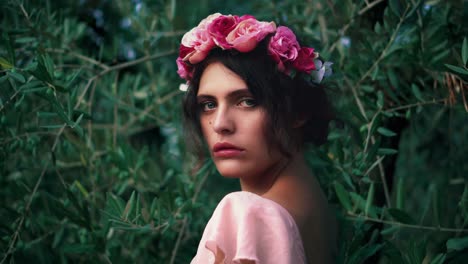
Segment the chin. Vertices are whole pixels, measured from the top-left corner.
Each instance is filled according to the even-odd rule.
[[[218,171],[223,177],[230,178],[239,178],[243,177],[246,172],[243,168],[243,165],[238,163],[239,162],[217,161],[219,162],[215,162],[216,167]]]

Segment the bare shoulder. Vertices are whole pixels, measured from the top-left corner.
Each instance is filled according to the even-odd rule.
[[[313,178],[311,181],[303,182],[296,182],[286,183],[271,194],[267,198],[274,200],[288,210],[295,221],[297,225],[301,235],[305,252],[307,256],[309,263],[334,263],[333,260],[336,249],[337,223],[334,213],[329,205],[327,200],[317,181]]]

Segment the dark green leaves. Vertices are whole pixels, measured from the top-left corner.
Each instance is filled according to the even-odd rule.
[[[5,58],[1,57],[0,58],[0,67],[4,69],[9,69],[13,68],[13,64],[6,60]]]
[[[402,210],[394,208],[390,208],[389,210],[388,208],[388,213],[397,221],[406,224],[414,224],[416,223],[412,217],[409,214]]]
[[[336,182],[335,181],[334,187],[335,185],[335,191],[338,198],[343,207],[348,211],[352,211],[351,201],[348,193],[340,183]]]
[[[468,236],[464,236],[466,237],[457,238],[453,238],[448,240],[446,244],[448,252],[449,251],[459,251],[464,250],[468,248]]]
[[[446,67],[455,72],[463,75],[468,75],[468,70],[467,70],[464,68],[459,67],[457,66],[446,64],[445,65]]]
[[[468,42],[466,36],[463,41],[461,55],[462,53],[462,61],[464,66],[466,66],[466,65],[468,61]]]
[[[397,134],[389,129],[383,127],[379,127],[377,130],[377,132],[384,136],[389,137],[393,137],[397,135]]]

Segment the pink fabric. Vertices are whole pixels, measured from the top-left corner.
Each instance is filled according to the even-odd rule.
[[[306,263],[303,245],[298,228],[294,220],[287,210],[275,202],[252,193],[242,191],[230,193],[223,198],[215,210],[205,229],[196,255],[190,264],[240,264],[242,260],[250,260],[246,263],[265,264],[275,263],[282,264],[299,264]]]

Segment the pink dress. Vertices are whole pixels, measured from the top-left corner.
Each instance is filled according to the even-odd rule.
[[[241,191],[231,193],[225,196],[218,205],[214,212],[205,229],[196,254],[190,264],[240,264],[242,260],[248,260],[248,263],[263,264],[305,264],[306,260],[299,230],[294,220],[287,210],[277,203],[250,192]]]

